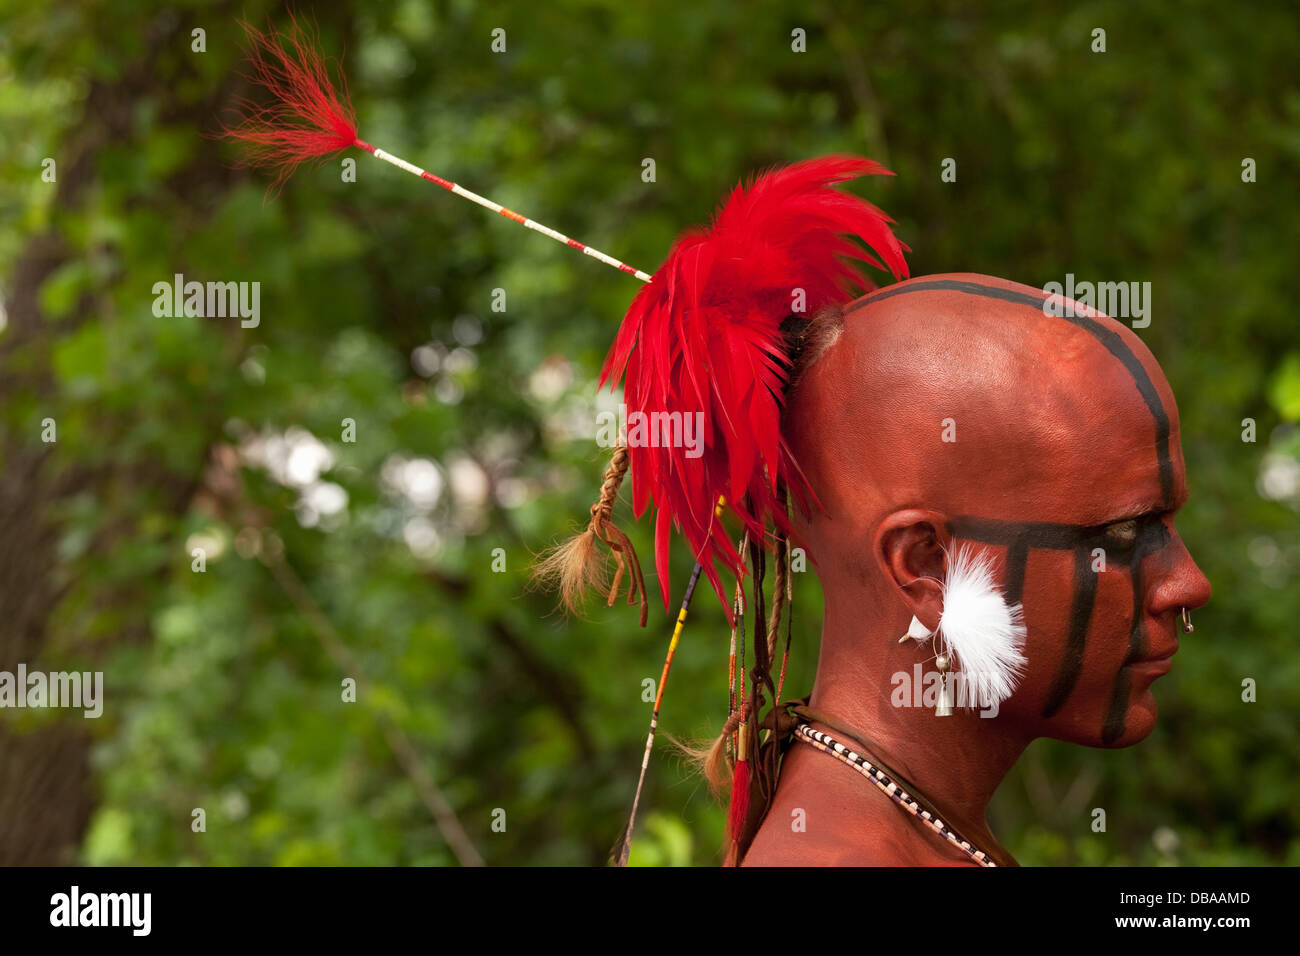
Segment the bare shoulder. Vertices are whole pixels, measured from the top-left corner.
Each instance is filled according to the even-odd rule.
[[[932,849],[922,835],[911,832],[906,825],[911,821],[901,818],[892,806],[885,806],[892,814],[865,814],[857,817],[850,828],[844,828],[841,816],[835,826],[817,826],[815,820],[800,817],[799,808],[787,809],[777,803],[769,813],[742,862],[746,866],[921,866],[952,865],[955,861]]]
[[[835,777],[825,781],[783,781],[767,814],[741,864],[749,866],[948,866],[969,864],[920,828],[914,820],[873,789],[861,788],[856,780],[848,779],[846,788]]]

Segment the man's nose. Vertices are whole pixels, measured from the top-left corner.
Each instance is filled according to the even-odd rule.
[[[1148,611],[1155,616],[1170,612],[1176,613],[1183,608],[1193,610],[1204,606],[1211,598],[1212,587],[1208,579],[1200,570],[1182,541],[1175,532],[1164,556],[1168,569],[1159,575],[1149,594]]]

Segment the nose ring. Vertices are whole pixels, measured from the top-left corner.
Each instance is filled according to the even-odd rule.
[[[1188,634],[1193,633],[1194,629],[1190,616],[1189,610],[1184,606],[1181,611],[1181,629],[1183,633]]]

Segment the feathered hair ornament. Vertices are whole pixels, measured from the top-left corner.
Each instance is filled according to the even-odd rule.
[[[619,541],[607,542],[619,560],[610,605],[625,563],[640,572],[630,541],[611,523],[607,498],[631,467],[634,515],[639,519],[653,501],[656,510],[655,563],[665,610],[670,602],[669,545],[673,528],[683,533],[729,616],[732,612],[717,565],[743,576],[743,560],[718,517],[723,501],[757,540],[768,523],[788,532],[784,488],[805,508],[813,499],[780,431],[783,394],[795,358],[787,339],[826,306],[851,301],[855,291],[875,288],[861,264],[889,270],[896,279],[908,276],[903,245],[889,228],[893,220],[870,202],[831,187],[862,175],[893,175],[874,160],[833,155],[774,169],[737,186],[707,228],[688,231],[676,243],[665,262],[632,302],[604,364],[600,385],[623,386],[628,422],[636,421],[606,476],[588,528],[544,557],[537,575],[557,581],[565,605],[575,610],[587,585],[605,581],[595,544],[611,528]],[[697,421],[700,427],[692,443],[682,440]]]
[[[669,529],[680,529],[725,608],[730,608],[716,562],[739,576],[744,563],[714,510],[723,498],[753,537],[761,537],[768,521],[788,532],[783,486],[805,506],[812,497],[781,433],[783,394],[794,360],[787,338],[791,323],[806,322],[827,305],[842,303],[875,286],[862,271],[862,262],[906,278],[905,248],[890,230],[891,219],[872,204],[832,186],[863,175],[893,175],[874,160],[833,155],[774,169],[737,186],[706,229],[688,232],[678,240],[665,263],[632,302],[605,363],[600,383],[623,386],[629,421],[634,412],[664,428],[645,445],[629,442],[634,514],[639,518],[652,501],[656,508],[655,564],[666,609],[669,601]],[[668,433],[679,417],[693,416],[704,425],[702,449],[685,447]]]
[[[751,811],[751,790],[757,788],[765,805],[775,781],[774,748],[765,750],[760,774],[751,773],[751,755],[759,750],[758,718],[764,690],[775,709],[781,694],[769,678],[783,611],[790,609],[787,495],[804,509],[816,501],[780,430],[785,389],[798,357],[792,342],[804,341],[807,324],[826,306],[841,304],[874,287],[862,264],[888,270],[897,280],[908,276],[904,245],[892,233],[890,217],[869,202],[832,187],[861,175],[892,174],[874,160],[834,155],[775,169],[737,186],[706,229],[687,232],[630,306],[602,369],[601,384],[623,385],[628,420],[649,423],[649,433],[619,449],[632,470],[634,515],[641,517],[653,501],[656,510],[655,564],[666,609],[669,605],[669,542],[674,527],[689,541],[696,562],[678,614],[655,699],[631,815],[612,857],[625,865],[665,687],[697,580],[704,571],[733,627],[732,686],[739,680],[740,696],[732,698],[728,727],[710,753],[715,781],[720,761],[730,766],[729,859],[736,860]],[[755,569],[755,673],[750,701],[744,701],[744,546],[734,547],[720,518],[726,507],[739,517]],[[542,572],[557,573],[570,606],[595,556],[591,527],[548,557]],[[770,622],[762,622],[761,555],[769,524],[776,530],[778,580]],[[734,603],[728,602],[717,563],[738,581]],[[701,441],[689,447],[681,440],[689,420],[698,421]],[[738,624],[741,655],[738,674],[735,653]],[[607,471],[602,501],[608,497],[611,473]],[[728,740],[729,757],[719,749]]]

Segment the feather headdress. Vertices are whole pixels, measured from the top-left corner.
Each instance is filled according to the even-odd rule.
[[[889,216],[867,201],[831,187],[861,175],[892,174],[874,160],[834,155],[776,169],[737,186],[707,229],[686,233],[630,306],[605,363],[600,383],[623,384],[629,421],[637,411],[653,432],[648,443],[628,442],[635,515],[640,518],[652,501],[656,508],[655,561],[666,608],[669,600],[668,550],[672,527],[684,534],[725,608],[730,608],[715,562],[740,575],[744,563],[714,513],[721,497],[752,534],[760,537],[768,519],[786,531],[782,486],[801,502],[809,502],[810,493],[780,431],[783,394],[793,360],[786,338],[787,320],[806,321],[827,305],[850,301],[855,291],[875,288],[863,271],[863,262],[888,271],[896,278],[906,278],[905,246],[892,234]],[[678,430],[688,415],[702,426],[702,442],[686,448]]]
[[[611,517],[614,496],[626,470],[633,471],[634,513],[640,518],[652,501],[656,507],[655,560],[666,609],[669,601],[668,549],[672,527],[684,534],[724,606],[731,612],[715,562],[740,575],[744,565],[717,518],[717,502],[724,500],[758,541],[768,519],[785,531],[784,489],[806,505],[809,491],[779,431],[783,393],[793,360],[784,335],[789,319],[806,321],[826,305],[849,301],[854,289],[873,289],[862,264],[888,270],[896,279],[908,276],[903,246],[890,230],[891,219],[872,204],[832,186],[863,175],[893,175],[874,160],[834,155],[775,169],[737,186],[706,229],[685,233],[653,277],[360,139],[344,79],[334,84],[311,27],[293,20],[287,33],[245,26],[252,80],[271,94],[268,106],[244,102],[242,121],[219,134],[244,144],[246,162],[274,169],[276,190],[301,163],[353,146],[647,282],[630,306],[603,368],[601,384],[624,385],[629,415],[637,411],[653,433],[644,444],[629,440],[626,454],[612,463],[588,528],[541,563],[539,576],[557,578],[566,603],[572,606],[586,585],[601,581],[595,541],[603,541],[619,560],[609,603],[627,573],[630,601],[644,594],[636,554]],[[688,448],[681,438],[697,422],[701,427]]]

